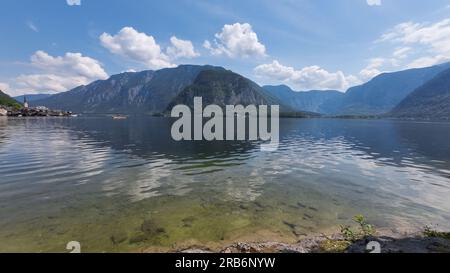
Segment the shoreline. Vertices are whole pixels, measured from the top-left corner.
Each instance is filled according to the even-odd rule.
[[[316,253],[369,253],[372,251],[377,251],[367,245],[372,242],[379,242],[380,252],[373,253],[450,253],[450,238],[439,236],[427,236],[423,232],[403,233],[404,234],[385,231],[380,231],[375,235],[366,237],[353,241],[346,240],[343,235],[338,233],[329,235],[311,236],[294,243],[286,243],[273,241],[261,242],[236,242],[221,248],[214,249],[203,246],[195,245],[185,248],[180,248],[173,251],[166,251],[169,253],[218,253],[228,254],[251,253],[295,253],[299,254]],[[150,248],[143,253],[153,253]],[[448,237],[450,233],[441,233]]]
[[[360,225],[356,228],[348,226],[340,226],[340,232],[329,230],[325,233],[311,233],[295,241],[286,241],[279,237],[272,237],[268,234],[259,234],[255,237],[239,238],[226,242],[220,245],[210,246],[193,242],[178,247],[174,246],[170,249],[146,248],[139,252],[146,253],[185,253],[189,254],[202,253],[215,253],[230,254],[253,253],[295,253],[299,254],[316,253],[450,253],[450,232],[437,231],[430,226],[426,226],[422,229],[412,229],[405,227],[398,226],[393,228],[381,228],[376,230],[375,227],[367,223],[362,215],[354,216],[354,220]],[[266,238],[261,241],[258,237]]]
[[[450,119],[411,118],[402,118],[386,116],[309,116],[287,115],[280,114],[279,119],[296,119],[311,120],[315,119],[348,120],[363,120],[386,121],[415,122],[438,123],[449,123]],[[170,116],[162,114],[142,113],[144,114],[131,113],[127,114],[109,113],[80,113],[64,112],[64,110],[62,115],[28,115],[30,116],[22,115],[0,115],[0,117],[4,118],[15,119],[24,119],[37,118],[41,119],[45,118],[70,117],[81,117],[79,116],[88,117],[110,117],[116,115],[123,115],[129,117],[143,117],[166,118],[171,118]]]

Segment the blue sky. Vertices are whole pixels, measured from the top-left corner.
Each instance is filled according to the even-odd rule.
[[[382,72],[432,65],[450,60],[450,0],[338,0],[284,0],[276,1],[262,0],[228,1],[184,0],[175,1],[113,0],[3,0],[0,21],[0,88],[10,94],[62,92],[81,84],[85,84],[120,72],[171,67],[181,64],[209,64],[222,66],[244,75],[261,84],[287,84],[297,90],[322,89],[336,89],[344,91],[350,86],[362,83]]]

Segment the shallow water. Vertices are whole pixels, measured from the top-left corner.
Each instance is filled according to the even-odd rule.
[[[296,241],[307,235],[323,232],[336,232],[340,224],[351,224],[352,215],[364,214],[370,222],[381,228],[405,228],[419,229],[426,225],[435,224],[444,229],[450,229],[450,124],[373,120],[305,119],[281,119],[280,124],[280,146],[277,152],[261,152],[259,142],[175,142],[170,139],[171,120],[163,118],[144,117],[115,120],[105,117],[81,117],[69,119],[0,119],[0,252],[64,252],[68,241],[79,241],[84,252],[105,251],[109,252],[138,251],[147,249],[164,250],[199,244],[215,247],[237,240],[265,241],[269,240]]]

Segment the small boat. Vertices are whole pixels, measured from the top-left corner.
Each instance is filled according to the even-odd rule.
[[[78,114],[71,114],[70,117],[78,117]]]
[[[127,116],[123,115],[114,115],[111,117],[115,120],[123,120],[129,118]]]

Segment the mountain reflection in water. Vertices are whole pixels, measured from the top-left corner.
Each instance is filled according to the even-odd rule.
[[[0,242],[0,249],[20,251],[64,251],[59,244],[67,239],[82,237],[91,250],[115,251],[133,249],[132,244],[117,248],[111,245],[108,234],[120,229],[131,235],[138,229],[142,220],[151,216],[159,220],[166,230],[166,237],[146,243],[153,245],[167,245],[203,236],[204,240],[215,241],[233,238],[260,230],[265,230],[289,236],[326,230],[351,221],[352,214],[363,213],[372,222],[381,227],[407,226],[419,228],[428,224],[438,224],[442,227],[450,228],[450,160],[450,123],[433,123],[377,120],[303,119],[280,119],[280,146],[277,152],[261,152],[259,142],[233,141],[197,142],[191,141],[175,142],[170,137],[171,119],[151,117],[131,117],[126,120],[114,120],[103,117],[81,117],[73,119],[0,119]],[[187,228],[183,221],[186,217],[197,220]],[[292,234],[292,226],[302,230]],[[285,220],[293,224],[286,227]]]

